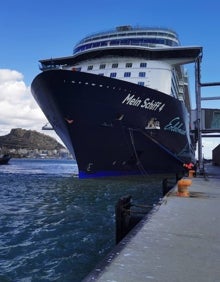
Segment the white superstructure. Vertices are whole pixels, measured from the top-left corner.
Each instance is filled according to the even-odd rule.
[[[117,53],[113,56],[107,54],[101,58],[95,59],[87,59],[74,66],[78,70],[127,81],[154,89],[175,97],[182,97],[182,88],[179,84],[179,80],[183,82],[183,77],[176,74],[173,64],[177,61],[170,61],[170,58],[159,60],[146,58],[143,56],[138,57],[130,56],[124,57]],[[140,55],[144,48],[146,50],[166,48],[179,46],[179,42],[177,34],[173,31],[168,29],[152,28],[134,28],[130,26],[123,26],[111,31],[96,34],[86,37],[77,44],[74,50],[74,55],[85,54],[95,50],[100,52],[104,49],[110,49],[133,48],[136,53],[139,48]],[[183,72],[179,72],[180,75]]]
[[[177,34],[170,29],[158,28],[122,26],[112,30],[94,34],[86,37],[77,44],[73,51],[73,56],[64,58],[52,59],[50,64],[48,60],[41,61],[43,71],[44,70],[55,68],[79,71],[108,77],[126,81],[154,89],[183,101],[189,102],[188,83],[188,79],[187,74],[184,70],[182,65],[194,61],[195,56],[193,52],[197,49],[193,47],[181,47]]]

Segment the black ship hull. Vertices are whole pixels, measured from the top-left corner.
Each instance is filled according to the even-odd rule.
[[[91,177],[136,174],[159,173],[178,173],[183,171],[183,163],[194,162],[194,146],[190,137],[188,113],[183,102],[158,91],[131,83],[97,75],[80,72],[64,70],[51,70],[39,74],[32,83],[31,88],[33,95],[56,132],[77,161],[79,172],[79,177]]]

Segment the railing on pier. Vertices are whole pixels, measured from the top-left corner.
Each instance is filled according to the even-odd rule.
[[[220,96],[210,97],[201,97],[201,88],[204,87],[220,86],[220,82],[216,82],[204,83],[201,82],[200,67],[202,57],[200,55],[195,62],[195,71],[196,99],[196,128],[198,139],[198,171],[200,174],[204,174],[204,163],[202,149],[202,137],[219,137],[220,135],[203,135],[201,134],[208,133],[220,133],[220,128],[217,128],[210,131],[210,129],[203,129],[202,126],[201,122],[202,118],[202,113],[201,104],[202,100],[220,100]]]

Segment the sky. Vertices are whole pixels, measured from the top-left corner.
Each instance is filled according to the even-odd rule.
[[[1,2],[0,15],[0,36],[1,40],[0,49],[0,135],[8,134],[12,128],[20,128],[36,130],[40,132],[42,127],[48,122],[32,96],[30,89],[31,83],[34,78],[39,72],[39,60],[54,57],[60,57],[72,55],[74,45],[87,35],[114,28],[121,25],[163,27],[175,30],[178,34],[182,45],[197,46],[203,46],[203,57],[201,67],[201,82],[220,82],[220,76],[219,68],[220,60],[219,50],[220,42],[220,35],[219,28],[220,24],[219,5],[219,0],[200,1],[196,0],[156,0],[152,1],[142,0],[86,0],[82,1],[64,0],[9,0]],[[203,156],[210,159],[214,147],[220,143],[218,138],[203,138]],[[194,72],[194,63],[185,66],[191,78],[190,82],[192,103],[195,109]],[[219,96],[219,87],[202,87],[202,97]],[[220,100],[208,102],[203,102],[202,107],[211,108],[220,108]],[[49,134],[49,131],[43,133]]]

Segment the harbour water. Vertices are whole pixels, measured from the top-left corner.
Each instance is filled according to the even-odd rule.
[[[115,245],[115,204],[121,196],[130,194],[135,203],[146,205],[156,205],[162,196],[162,176],[154,177],[150,176],[128,177],[97,179],[85,179],[81,180],[77,178],[77,164],[71,160],[49,160],[11,159],[9,165],[0,165],[0,282],[19,281],[23,282],[52,281],[79,282],[112,250]]]

